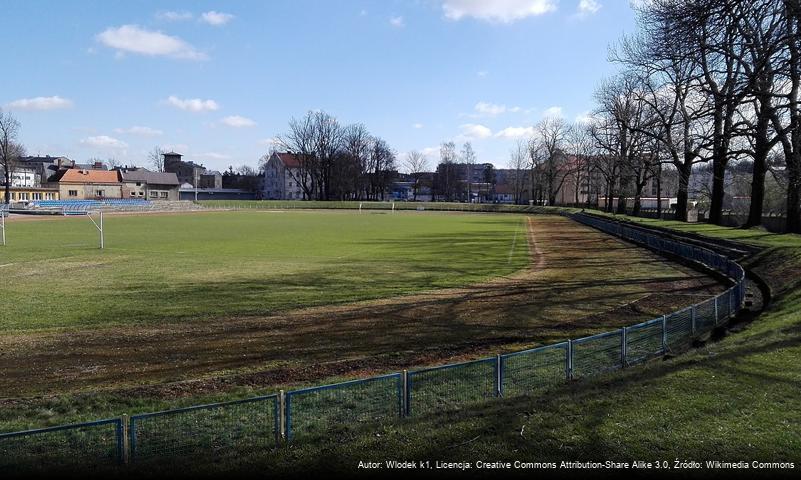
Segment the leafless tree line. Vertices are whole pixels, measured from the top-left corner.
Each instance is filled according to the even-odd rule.
[[[300,119],[292,118],[289,123],[289,131],[277,137],[278,147],[293,153],[298,157],[299,167],[295,170],[288,170],[301,188],[305,199],[334,200],[364,199],[369,200],[383,200],[386,196],[396,171],[396,160],[394,152],[385,140],[371,134],[363,124],[341,125],[336,118],[323,111],[310,111]]]
[[[710,223],[721,224],[727,169],[732,162],[750,162],[752,166],[750,211],[746,227],[761,224],[765,197],[765,179],[772,165],[783,163],[787,180],[787,231],[801,233],[801,108],[798,97],[801,84],[801,0],[648,0],[637,5],[639,31],[619,41],[611,50],[611,59],[621,64],[622,72],[604,82],[595,94],[598,104],[592,124],[596,144],[613,161],[604,174],[617,178],[615,185],[621,196],[627,191],[635,190],[649,170],[666,166],[678,171],[677,217],[686,220],[688,188],[694,164],[711,163]],[[771,162],[779,154],[784,162]]]

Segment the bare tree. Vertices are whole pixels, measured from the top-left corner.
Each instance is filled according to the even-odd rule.
[[[568,125],[560,117],[549,117],[540,121],[535,127],[537,134],[538,147],[545,156],[545,166],[544,177],[547,194],[548,204],[553,206],[556,202],[556,197],[561,189],[568,175],[564,152],[565,144],[569,129]]]
[[[519,140],[511,152],[508,167],[511,172],[510,178],[512,191],[513,201],[516,204],[520,204],[526,189],[526,178],[528,163],[528,146],[525,141]]]
[[[437,187],[438,193],[444,197],[448,201],[454,201],[457,186],[457,174],[455,164],[457,158],[455,142],[450,141],[448,142],[443,142],[440,147],[440,164],[437,169]]]
[[[595,142],[593,138],[590,125],[577,122],[569,126],[566,141],[567,147],[573,158],[566,174],[570,176],[575,187],[574,198],[574,203],[577,207],[580,203],[580,197],[582,189],[586,188],[586,205],[589,206],[591,201],[591,189],[592,163],[591,159],[595,150]]]
[[[472,145],[469,141],[464,143],[461,153],[461,161],[465,164],[466,176],[466,191],[467,195],[466,198],[468,203],[472,201],[472,188],[473,172],[476,162],[476,155],[473,149]]]
[[[164,162],[164,155],[165,151],[159,146],[155,146],[148,154],[147,158],[150,165],[155,171],[159,172],[163,172],[165,167]]]
[[[24,149],[17,141],[17,137],[19,133],[20,123],[13,116],[10,112],[3,112],[0,109],[0,166],[3,170],[4,192],[4,202],[9,205],[11,198],[10,191],[13,179],[13,172],[17,167],[20,157],[24,155]]]
[[[420,152],[414,150],[409,152],[408,152],[404,161],[404,166],[414,181],[413,192],[413,200],[416,201],[421,184],[421,181],[425,172],[428,168],[428,162],[426,156]]]
[[[299,119],[292,118],[289,123],[289,131],[285,134],[278,136],[277,141],[282,148],[295,155],[298,162],[298,168],[287,169],[288,173],[295,183],[301,187],[304,200],[313,199],[316,193],[315,182],[319,177],[317,173],[319,162],[316,153],[314,112],[308,112],[303,118]]]

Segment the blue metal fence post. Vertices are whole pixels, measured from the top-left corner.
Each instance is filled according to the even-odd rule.
[[[720,296],[716,296],[715,298],[714,296],[714,324],[718,326],[719,320],[719,309],[718,304]]]
[[[280,446],[281,440],[283,437],[283,427],[284,391],[280,389],[278,398],[274,400],[274,421],[275,437],[276,447]]]
[[[291,402],[292,396],[290,394],[285,396],[285,437],[287,443],[291,442],[292,438],[291,419]]]
[[[404,386],[405,390],[404,395],[404,413],[406,417],[409,417],[411,413],[411,390],[412,386],[411,381],[408,370],[403,370],[404,382]]]
[[[135,416],[130,419],[129,435],[130,453],[130,461],[134,462],[136,459],[137,441],[136,434],[136,420]]]
[[[568,381],[573,379],[573,341],[568,339],[567,344],[566,363],[565,367],[566,373],[566,378]]]
[[[697,328],[696,321],[696,305],[691,306],[691,332],[692,336],[695,336]]]
[[[621,330],[621,367],[624,368],[627,366],[627,327],[623,327]]]
[[[668,343],[667,320],[667,315],[663,315],[661,324],[662,326],[662,352],[664,356],[667,352]]]
[[[125,464],[129,464],[129,449],[130,445],[128,436],[129,424],[129,417],[127,414],[123,414],[120,418],[120,420],[117,426],[117,446],[119,454],[118,454],[120,463]]]
[[[405,413],[405,405],[404,407],[405,399],[405,378],[403,374],[399,374],[396,381],[397,391],[397,402],[398,412],[399,418],[403,418]]]
[[[497,356],[496,354],[495,371],[495,391],[497,397],[503,397],[503,361],[502,357],[499,353]]]

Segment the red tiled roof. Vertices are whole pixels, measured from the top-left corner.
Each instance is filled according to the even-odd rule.
[[[282,153],[275,153],[278,157],[287,168],[300,168],[300,155],[286,152]]]
[[[94,170],[72,169],[67,169],[59,181],[61,183],[101,183],[105,184],[114,183],[119,183],[118,171]]]

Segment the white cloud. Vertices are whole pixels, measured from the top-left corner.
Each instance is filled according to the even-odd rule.
[[[472,118],[476,118],[484,116],[493,117],[506,113],[516,113],[524,110],[519,106],[509,107],[503,104],[495,104],[487,102],[478,102],[474,107],[476,114],[465,115]]]
[[[469,139],[481,139],[486,138],[492,136],[492,131],[487,127],[483,125],[479,124],[465,124],[459,126],[462,132],[462,136]]]
[[[488,74],[488,72],[483,70],[482,71],[478,71],[477,74],[478,77],[486,77]]]
[[[98,136],[92,136],[82,139],[79,143],[92,147],[110,149],[122,149],[127,148],[128,145],[124,142],[112,137],[104,135]]]
[[[209,99],[205,100],[196,98],[194,99],[181,99],[171,95],[165,102],[169,105],[182,110],[194,112],[215,111],[219,109],[219,105],[213,100]]]
[[[518,138],[526,138],[530,137],[534,135],[534,127],[508,127],[496,133],[494,137],[511,139]]]
[[[562,107],[558,106],[553,106],[548,108],[543,111],[543,117],[556,117],[560,118],[563,117],[563,111]]]
[[[73,101],[57,96],[51,96],[49,97],[42,97],[26,98],[15,100],[9,103],[7,107],[11,109],[28,110],[50,110],[68,108],[73,107]]]
[[[159,136],[163,134],[164,131],[145,126],[133,126],[127,129],[121,128],[117,128],[113,130],[117,133],[130,134],[144,136],[152,137],[153,136]]]
[[[201,14],[201,21],[214,26],[220,26],[224,25],[236,17],[231,14],[223,13],[214,11],[210,11]]]
[[[96,36],[96,40],[106,46],[117,50],[118,54],[131,53],[149,56],[164,56],[174,58],[193,60],[206,60],[208,57],[178,37],[167,35],[158,31],[152,31],[144,29],[136,25],[124,25],[117,28],[110,27]]]
[[[191,20],[194,16],[191,12],[183,11],[164,11],[162,12],[157,12],[155,15],[156,19],[164,21],[176,22],[183,21]]]
[[[225,125],[236,128],[251,127],[255,126],[256,122],[251,119],[238,115],[234,115],[225,117],[220,121]]]
[[[495,116],[503,113],[507,110],[505,105],[501,105],[484,102],[479,102],[475,105],[474,110],[478,113],[491,116]]]
[[[390,25],[396,28],[403,28],[405,25],[404,19],[401,15],[396,17],[391,17],[389,20]]]
[[[602,5],[596,0],[580,0],[578,7],[578,13],[581,17],[592,15],[596,13],[601,9]]]
[[[558,0],[495,0],[491,1],[485,0],[443,0],[442,6],[445,17],[452,20],[459,20],[465,17],[469,17],[492,22],[510,23],[531,16],[543,15],[555,11],[557,7]]]
[[[415,123],[411,126],[414,128],[417,129],[421,129],[425,126],[421,123]]]

